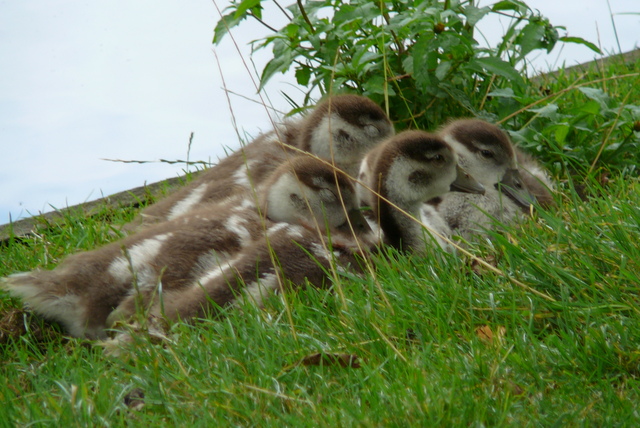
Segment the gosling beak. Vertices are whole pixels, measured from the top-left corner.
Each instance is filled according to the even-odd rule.
[[[485,194],[485,188],[474,178],[471,175],[458,165],[456,168],[457,174],[456,178],[450,186],[450,191],[455,191],[467,193],[481,194]]]
[[[349,210],[347,214],[348,220],[344,223],[336,228],[339,231],[346,233],[351,233],[350,224],[354,231],[356,235],[360,236],[372,231],[368,223],[362,213],[360,209],[355,208],[350,210]]]
[[[535,198],[524,185],[520,172],[517,169],[513,168],[506,171],[501,181],[495,185],[498,190],[502,192],[514,201],[519,206],[522,208],[528,209],[535,200]]]

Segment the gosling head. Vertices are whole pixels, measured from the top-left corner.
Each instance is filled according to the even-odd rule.
[[[309,156],[302,155],[294,157],[284,162],[271,176],[265,187],[262,203],[263,210],[268,218],[273,221],[307,225],[344,231],[350,230],[349,223],[356,233],[365,233],[371,231],[367,223],[360,211],[358,206],[354,188],[347,176],[337,171],[330,165],[322,161]]]
[[[533,201],[533,196],[529,193],[517,168],[515,151],[507,135],[496,126],[478,119],[461,119],[452,122],[439,131],[439,135],[457,152],[459,164],[487,188],[494,187],[503,192],[517,204],[526,207]]]
[[[384,234],[385,242],[400,250],[411,249],[418,251],[424,247],[423,232],[419,224],[414,220],[408,218],[406,214],[418,217],[420,208],[424,202],[443,195],[452,190],[476,193],[484,193],[485,188],[457,165],[457,156],[448,144],[437,135],[419,131],[405,131],[388,140],[368,155],[366,160],[372,168],[369,178],[369,187],[380,195],[370,194],[370,204]]]
[[[338,95],[331,97],[320,103],[306,119],[299,137],[299,147],[324,159],[332,159],[337,166],[351,175],[355,176],[360,162],[366,152],[383,140],[394,134],[393,126],[384,111],[376,104],[366,97],[354,95]]]
[[[405,131],[392,138],[382,145],[377,151],[373,164],[370,187],[375,190],[380,189],[380,194],[402,208],[410,208],[426,201],[440,196],[450,191],[460,191],[470,193],[484,193],[484,187],[457,165],[457,155],[445,141],[436,135],[421,131]]]

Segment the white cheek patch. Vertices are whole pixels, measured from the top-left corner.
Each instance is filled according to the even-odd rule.
[[[493,160],[487,160],[480,158],[477,154],[472,152],[465,146],[455,139],[450,135],[445,135],[443,139],[452,147],[458,158],[458,164],[469,173],[480,183],[486,188],[492,187],[499,182],[507,169],[507,165],[496,165]]]
[[[203,196],[208,186],[208,183],[204,183],[192,190],[187,197],[175,204],[171,210],[167,218],[170,220],[175,218],[187,212],[196,205],[201,202]]]
[[[371,160],[369,154],[361,161],[358,176],[359,183],[355,183],[355,187],[358,204],[361,206],[366,206],[374,204],[374,194],[364,186],[371,187],[374,189],[377,188],[377,184],[372,185],[371,180],[372,171],[371,170]]]
[[[117,281],[121,283],[126,283],[132,279],[132,271],[136,273],[145,283],[149,283],[149,274],[153,275],[150,269],[149,263],[160,253],[163,242],[172,235],[170,233],[161,235],[154,238],[147,239],[127,250],[130,261],[124,256],[118,257],[112,262],[108,269],[108,273]]]
[[[333,113],[331,121],[329,117],[323,117],[311,134],[311,141],[309,142],[310,152],[324,159],[331,159],[332,150],[335,151],[335,142],[332,133],[335,133],[335,127],[340,125],[337,122],[341,120]]]
[[[325,159],[330,159],[333,157],[338,165],[350,164],[354,162],[359,162],[366,150],[374,146],[379,135],[379,131],[374,126],[370,125],[363,127],[353,125],[347,122],[334,113],[329,116],[325,116],[317,125],[311,135],[310,147],[310,151],[314,154]],[[337,137],[341,131],[349,135],[348,141],[338,140]]]
[[[386,182],[386,186],[393,195],[393,202],[400,204],[400,207],[406,209],[410,205],[415,203],[422,202],[422,195],[416,191],[413,185],[408,182],[408,178],[414,170],[410,160],[400,157],[395,159],[388,171],[386,177],[382,177]]]
[[[267,198],[267,216],[273,221],[293,222],[297,213],[290,198],[291,194],[300,195],[302,184],[297,181],[296,178],[287,174],[279,178],[273,185],[269,191]]]

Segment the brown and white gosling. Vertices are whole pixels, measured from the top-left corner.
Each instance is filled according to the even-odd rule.
[[[522,212],[528,212],[536,197],[528,188],[535,180],[538,184],[537,197],[551,199],[550,192],[534,177],[542,170],[538,165],[532,174],[527,173],[527,182],[519,169],[515,149],[507,135],[495,125],[476,119],[463,119],[453,121],[439,132],[440,136],[451,145],[458,155],[458,163],[479,181],[487,189],[485,195],[457,194],[452,193],[433,200],[423,206],[421,215],[425,222],[439,225],[449,229],[448,234],[459,235],[466,239],[478,234],[482,234],[497,221],[507,223],[522,216]],[[536,165],[532,158],[527,158],[530,167]]]
[[[260,203],[262,215],[249,197],[226,205],[218,205],[209,209],[205,207],[177,219],[153,226],[133,235],[95,250],[72,255],[52,271],[36,271],[16,274],[3,279],[0,285],[13,295],[19,297],[37,313],[62,324],[72,337],[105,338],[108,326],[107,317],[122,301],[139,293],[155,293],[159,287],[165,290],[178,290],[191,284],[206,272],[217,267],[225,260],[252,245],[273,225],[304,225],[308,227],[327,224],[334,228],[346,227],[348,218],[357,232],[367,227],[358,209],[347,204],[345,208],[340,200],[342,194],[348,201],[355,198],[349,179],[318,160],[307,156],[297,156],[283,164],[274,172],[266,184]]]
[[[337,95],[328,98],[316,106],[312,112],[301,120],[283,124],[275,130],[260,136],[255,140],[222,160],[185,187],[143,210],[141,216],[124,229],[133,230],[141,224],[146,225],[172,219],[184,214],[204,203],[220,201],[229,196],[260,186],[265,178],[285,160],[298,152],[286,147],[290,145],[331,162],[351,176],[355,176],[362,158],[368,150],[384,139],[394,134],[393,126],[384,112],[378,105],[366,97],[354,95]]]
[[[424,202],[454,191],[483,194],[485,189],[477,181],[458,166],[456,154],[446,142],[437,135],[421,131],[405,131],[391,138],[371,151],[363,161],[359,178],[364,181],[375,194],[361,186],[358,187],[359,199],[372,208],[374,217],[379,224],[384,234],[384,242],[400,250],[425,251],[425,231],[419,221],[420,208]]]
[[[279,291],[286,287],[298,288],[307,283],[317,287],[326,286],[332,270],[340,271],[352,268],[359,272],[361,267],[360,262],[374,244],[373,236],[359,209],[354,189],[346,176],[338,176],[338,186],[332,189],[324,184],[315,187],[310,184],[305,190],[316,194],[307,198],[311,201],[322,201],[321,206],[326,222],[293,224],[272,222],[264,235],[254,241],[233,258],[210,269],[186,287],[165,289],[160,292],[151,289],[143,290],[140,294],[128,296],[107,319],[107,325],[130,318],[142,307],[152,316],[188,321],[211,314],[217,313],[220,308],[234,304],[242,295],[261,308],[265,296]],[[292,194],[288,197],[286,192],[276,192],[269,209],[280,208],[290,202],[282,200],[283,204],[278,204],[278,199],[289,198],[295,203],[305,203]],[[317,186],[318,182],[314,177],[313,181]]]
[[[217,314],[220,308],[235,304],[240,299],[246,298],[251,303],[263,308],[265,296],[289,289],[298,289],[308,283],[316,287],[324,287],[330,284],[331,272],[351,270],[362,273],[362,261],[374,245],[373,235],[367,233],[354,236],[345,225],[325,231],[299,225],[277,223],[270,227],[267,234],[226,263],[212,269],[189,286],[176,290],[167,290],[160,293],[146,293],[141,296],[142,306],[153,316],[190,322],[194,319]],[[107,324],[131,317],[137,310],[135,297],[129,297],[109,317]]]

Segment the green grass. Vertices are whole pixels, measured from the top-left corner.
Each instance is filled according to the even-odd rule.
[[[28,332],[0,343],[0,426],[179,425],[339,426],[468,425],[502,426],[551,425],[634,426],[639,425],[640,379],[640,184],[633,168],[613,168],[605,181],[606,165],[588,175],[561,175],[557,206],[518,227],[495,233],[492,242],[479,242],[470,249],[478,257],[498,267],[500,275],[464,257],[456,258],[434,253],[423,258],[394,254],[376,259],[376,277],[342,279],[344,302],[336,292],[312,289],[271,299],[262,312],[248,305],[241,311],[229,311],[223,320],[205,320],[194,325],[174,324],[170,331],[171,342],[160,345],[141,335],[124,358],[107,357],[90,342],[67,338],[41,321],[25,315]],[[117,239],[110,225],[130,220],[134,212],[105,209],[104,215],[90,218],[69,214],[64,223],[41,229],[38,236],[12,240],[0,248],[0,276],[41,267],[52,268],[66,255]],[[606,92],[620,102],[630,93],[629,100],[640,99],[638,78],[617,80]],[[317,353],[357,356],[358,368],[335,364],[305,365],[303,360]],[[569,111],[582,101],[579,94],[570,92],[555,103]],[[562,150],[543,157],[549,166],[575,155]],[[560,92],[573,78],[563,76],[548,83],[550,91]],[[5,313],[21,304],[1,294],[0,312]],[[144,408],[134,411],[128,394],[143,392]],[[606,71],[607,77],[625,72],[617,64]],[[573,187],[580,185],[589,196],[583,201]],[[590,137],[602,142],[606,127]],[[282,297],[293,310],[291,324]]]

